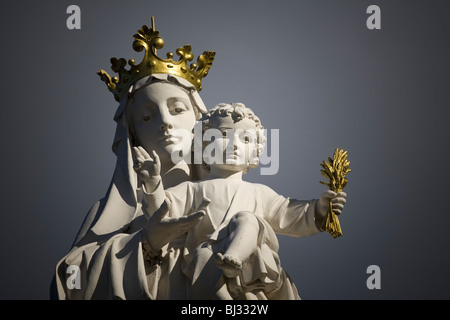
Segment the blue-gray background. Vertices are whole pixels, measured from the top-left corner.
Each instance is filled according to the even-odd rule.
[[[106,193],[116,161],[111,149],[115,126],[112,118],[117,105],[95,72],[101,68],[110,71],[110,56],[141,59],[131,48],[133,34],[154,15],[157,27],[166,44],[160,54],[190,43],[196,56],[204,50],[213,50],[218,53],[200,94],[209,108],[220,102],[242,102],[256,111],[266,128],[280,129],[280,169],[277,175],[260,177],[258,169],[245,176],[246,180],[265,183],[281,194],[300,199],[316,198],[324,191],[318,166],[338,147],[348,150],[352,170],[347,188],[348,202],[340,219],[344,236],[334,240],[326,233],[307,238],[280,237],[282,263],[295,282],[303,299],[448,299],[450,280],[449,238],[450,214],[447,190],[450,181],[448,139],[450,66],[448,1],[366,1],[360,0],[322,1],[208,1],[204,0],[148,1],[11,1],[2,5],[0,24],[2,76],[1,139],[1,166],[0,299],[47,299],[50,283],[57,261],[67,253],[89,207]],[[66,29],[67,7],[75,3],[81,7],[81,30]],[[381,30],[366,29],[367,7],[372,4],[381,7]],[[366,286],[368,265],[378,265],[381,269],[381,290],[369,290]]]

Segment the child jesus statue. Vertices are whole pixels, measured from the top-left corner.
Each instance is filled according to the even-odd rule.
[[[345,192],[336,193],[330,190],[323,193],[319,199],[307,200],[295,200],[280,195],[266,185],[247,182],[241,178],[249,169],[257,166],[266,141],[260,119],[242,103],[226,104],[222,102],[207,112],[202,121],[203,131],[214,130],[215,139],[208,145],[209,150],[214,150],[214,155],[204,154],[204,161],[209,171],[209,176],[205,179],[194,182],[188,181],[164,190],[160,177],[158,156],[154,153],[150,154],[140,147],[135,148],[136,158],[135,169],[142,181],[145,195],[144,211],[148,219],[152,219],[157,211],[160,219],[164,217],[183,217],[195,212],[203,211],[204,215],[195,226],[190,229],[179,239],[161,248],[155,248],[150,238],[145,245],[153,252],[161,252],[161,259],[173,252],[179,252],[183,276],[188,278],[192,298],[202,298],[214,296],[223,299],[299,299],[296,288],[282,268],[278,254],[278,243],[276,233],[297,237],[313,235],[321,232],[320,226],[327,213],[331,199],[333,212],[340,214],[346,201]]]

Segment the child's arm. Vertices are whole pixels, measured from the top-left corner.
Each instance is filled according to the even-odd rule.
[[[297,237],[313,235],[321,232],[321,224],[327,213],[330,198],[333,204],[333,210],[337,213],[341,211],[345,203],[345,193],[324,192],[319,199],[305,200],[300,200],[283,197],[268,187],[260,184],[261,197],[261,203],[265,204],[263,211],[264,216],[276,233],[291,236]]]

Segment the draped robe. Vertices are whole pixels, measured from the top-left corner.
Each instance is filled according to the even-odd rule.
[[[174,268],[164,269],[164,273],[176,275],[175,279],[165,278],[165,282],[157,281],[166,299],[209,299],[213,298],[244,299],[299,299],[296,288],[282,268],[278,254],[278,242],[276,233],[296,237],[313,235],[319,232],[315,223],[315,208],[316,200],[302,201],[283,197],[265,185],[251,183],[238,179],[211,179],[198,182],[185,182],[163,191],[161,184],[152,194],[145,194],[144,209],[150,213],[155,212],[166,198],[169,210],[168,217],[175,218],[188,215],[201,209],[202,202],[207,198],[212,202],[205,208],[205,216],[190,230],[184,235],[164,248],[163,255],[173,263],[167,263]],[[215,263],[215,254],[219,252],[223,253],[231,230],[228,228],[230,220],[239,212],[250,212],[257,218],[259,233],[257,239],[257,247],[249,259],[243,262],[242,270],[237,278],[230,279],[224,276]]]

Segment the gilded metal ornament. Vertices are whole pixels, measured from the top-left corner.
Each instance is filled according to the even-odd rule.
[[[330,156],[327,161],[321,163],[322,170],[320,170],[322,176],[328,179],[328,182],[319,181],[324,184],[332,191],[337,193],[342,191],[349,180],[345,177],[351,170],[349,167],[350,163],[347,159],[347,151],[336,148],[332,159]],[[329,209],[327,216],[322,225],[321,229],[330,233],[333,238],[336,238],[342,235],[342,231],[337,214],[333,212],[331,199],[329,205]]]
[[[155,31],[154,20],[152,16],[152,29],[145,25],[134,36],[133,49],[138,52],[145,51],[143,60],[137,66],[132,58],[127,61],[131,69],[127,70],[124,67],[128,64],[124,58],[111,58],[111,68],[114,72],[118,73],[118,77],[111,77],[105,70],[99,70],[97,73],[106,84],[108,88],[114,95],[115,100],[119,101],[127,93],[130,86],[138,80],[152,74],[172,74],[184,78],[194,85],[199,92],[202,88],[202,78],[207,75],[214,59],[215,52],[211,51],[204,51],[197,59],[197,64],[193,63],[188,66],[188,61],[192,61],[194,57],[190,45],[186,45],[177,49],[176,53],[180,58],[177,62],[172,59],[174,55],[170,52],[166,55],[168,59],[161,58],[156,55],[157,49],[161,49],[164,45],[164,40],[159,35],[159,31]]]

